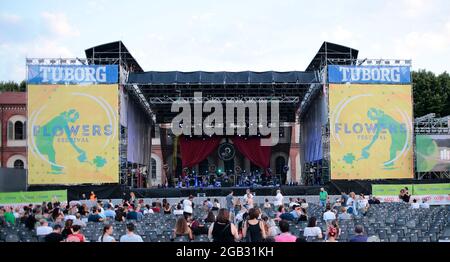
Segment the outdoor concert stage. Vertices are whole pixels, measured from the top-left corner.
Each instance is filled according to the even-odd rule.
[[[68,186],[30,186],[27,191],[55,190],[68,189],[68,201],[83,199],[82,194],[88,196],[91,191],[95,192],[99,199],[119,199],[128,198],[130,191],[134,192],[138,198],[165,198],[186,197],[190,195],[197,196],[198,193],[204,193],[206,197],[222,196],[226,196],[232,189],[237,197],[245,194],[246,187],[231,187],[199,188],[131,188],[121,185],[90,185]],[[339,195],[342,191],[347,192],[354,192],[358,194],[362,193],[368,195],[372,193],[372,184],[422,184],[449,183],[450,179],[435,179],[427,180],[405,179],[387,179],[383,180],[371,180],[351,181],[345,180],[329,182],[322,186],[316,185],[305,185],[289,186],[285,185],[280,187],[273,186],[267,187],[249,187],[256,196],[275,196],[276,189],[281,189],[283,195],[288,196],[295,196],[318,195],[320,187],[324,187],[329,195]]]

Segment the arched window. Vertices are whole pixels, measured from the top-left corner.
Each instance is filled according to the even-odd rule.
[[[278,156],[275,161],[275,164],[276,174],[278,174],[278,175],[283,173],[283,169],[286,164],[285,158],[282,156]]]
[[[14,161],[14,168],[17,169],[24,169],[24,162],[22,160],[18,159]]]
[[[20,121],[16,121],[14,125],[14,140],[23,140],[24,138],[24,123]]]
[[[152,179],[156,179],[156,177],[157,169],[156,171],[157,165],[156,160],[153,158],[151,158],[151,177]]]
[[[7,133],[7,140],[12,141],[20,141],[19,143],[15,143],[10,145],[11,146],[23,146],[26,145],[21,142],[25,142],[27,129],[26,126],[27,125],[25,116],[19,115],[14,115],[8,120]]]

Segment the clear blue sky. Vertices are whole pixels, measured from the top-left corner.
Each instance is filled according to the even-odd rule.
[[[360,58],[384,58],[413,59],[413,69],[423,68],[439,73],[450,70],[450,0],[337,0],[305,1],[259,0],[251,1],[237,0],[208,1],[192,0],[188,1],[88,0],[66,1],[55,0],[29,1],[22,0],[10,1],[2,0],[0,4],[0,81],[25,79],[25,57],[84,57],[85,48],[112,41],[122,40],[145,70],[227,70],[231,71],[246,70],[262,71],[267,70],[304,70],[323,41],[328,41],[350,46],[360,50]]]

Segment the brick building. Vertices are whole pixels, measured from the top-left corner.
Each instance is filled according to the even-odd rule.
[[[27,168],[26,130],[27,121],[26,120],[27,113],[26,98],[26,92],[4,92],[0,94],[0,138],[1,136],[0,145],[0,167],[17,168]]]

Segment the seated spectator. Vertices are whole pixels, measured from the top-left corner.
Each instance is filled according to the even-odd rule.
[[[122,222],[124,222],[126,219],[126,215],[125,211],[123,207],[119,207],[116,211],[116,214],[115,221]]]
[[[216,219],[215,218],[214,212],[212,210],[208,212],[207,216],[204,221],[206,222],[204,223],[211,223],[215,222]]]
[[[143,239],[138,235],[134,233],[135,227],[133,223],[128,223],[127,226],[127,233],[120,238],[120,242],[143,242]]]
[[[321,228],[317,226],[317,220],[315,217],[311,217],[308,222],[308,224],[306,228],[304,230],[304,237],[316,237],[320,239],[322,239],[323,238]]]
[[[66,240],[66,242],[86,242],[85,236],[80,232],[81,228],[80,226],[76,225],[75,224],[72,228],[72,234],[69,234]]]
[[[220,208],[220,204],[218,199],[216,197],[213,201],[213,208],[212,206],[211,210],[216,211],[218,211]]]
[[[370,195],[369,194],[369,198],[368,203],[369,205],[380,204],[380,200],[374,196]]]
[[[138,207],[135,208],[130,210],[127,214],[126,217],[127,220],[134,220],[141,221],[143,217],[142,213],[140,212],[139,211],[139,204]]]
[[[268,238],[269,237],[274,238],[276,236],[281,233],[278,227],[276,226],[275,221],[274,219],[268,218],[266,222],[266,226],[267,228],[266,233]]]
[[[281,206],[278,206],[278,211],[277,209],[276,215],[274,220],[277,221],[281,221],[282,219],[281,220],[280,216],[285,213],[285,207],[283,205],[279,205]]]
[[[338,219],[341,220],[352,219],[352,218],[351,214],[348,213],[346,207],[344,207],[342,206],[340,210],[342,212],[338,215]]]
[[[40,224],[36,229],[36,235],[39,236],[45,236],[51,233],[52,233],[53,229],[52,228],[48,226],[48,224],[47,220],[43,219],[40,220]]]
[[[145,205],[146,209],[145,207],[143,214],[145,215],[150,214],[154,214],[154,213],[149,204],[147,204]]]
[[[174,215],[183,215],[183,210],[181,204],[179,204],[181,203],[177,204],[176,208],[173,212]]]
[[[88,222],[102,222],[103,220],[103,219],[99,214],[99,209],[98,211],[97,207],[93,207],[92,209],[92,213],[90,214],[88,218]]]
[[[247,240],[247,242],[262,242],[262,240],[266,238],[266,234],[265,230],[264,225],[260,220],[258,220],[260,213],[258,209],[256,208],[251,208],[248,213],[249,213],[248,220],[244,223],[242,233],[243,238]]]
[[[215,222],[209,227],[208,236],[210,240],[217,243],[230,242],[234,242],[239,240],[239,236],[238,231],[235,225],[229,221],[230,214],[228,210],[224,208],[219,210],[218,215]]]
[[[73,221],[69,219],[69,220],[66,221],[65,226],[62,232],[61,233],[64,239],[68,237],[68,235],[73,234],[72,228],[73,226]]]
[[[425,198],[423,198],[422,201],[421,205],[420,203],[420,208],[424,208],[429,209],[430,207],[431,206],[427,203],[427,199]]]
[[[47,234],[44,239],[46,243],[47,242],[60,242],[64,241],[64,238],[61,233],[61,229],[62,229],[61,225],[57,224],[55,224],[51,233]]]
[[[326,242],[337,242],[336,237],[337,239],[338,234],[338,230],[337,229],[333,227],[329,227],[328,229],[327,238]]]
[[[289,224],[287,221],[283,220],[282,219],[279,223],[279,228],[281,232],[282,233],[274,237],[276,243],[277,242],[296,242],[297,238],[296,236],[292,235],[289,231]]]
[[[116,214],[115,209],[114,211],[114,206],[110,205],[109,205],[108,209],[104,212],[105,217],[111,220],[115,220]]]
[[[172,214],[172,210],[171,206],[168,202],[164,204],[163,210],[164,214],[168,214],[168,215]]]
[[[81,215],[82,214],[78,213],[75,215],[76,219],[74,220],[72,225],[79,225],[81,227],[86,227],[86,223],[81,219]]]
[[[356,235],[352,237],[349,241],[350,242],[367,242],[367,236],[364,235],[364,227],[360,225],[356,225],[354,230],[356,234]]]
[[[326,212],[324,212],[323,216],[323,220],[328,223],[336,219],[336,217],[335,213],[331,211],[331,208],[329,203],[327,204],[326,205]]]
[[[152,211],[155,213],[160,213],[160,209],[161,210],[157,203],[158,202],[153,202],[152,205]]]
[[[193,240],[193,233],[191,229],[188,224],[187,220],[183,217],[179,217],[177,221],[175,226],[174,233],[173,235],[174,239],[178,237],[186,236],[190,239],[188,240]]]
[[[112,235],[113,233],[113,226],[109,224],[110,225],[105,225],[103,229],[102,235],[99,237],[98,242],[116,242],[116,241]]]
[[[301,210],[301,212],[299,216],[298,221],[308,221],[308,217],[306,209],[302,207]]]
[[[298,204],[295,198],[289,198],[289,208],[292,209],[294,205],[297,205]]]
[[[328,234],[330,230],[332,230],[336,232],[336,234],[335,238],[338,238],[340,235],[340,230],[337,220],[332,220],[334,221],[330,221],[332,222],[328,224],[326,233],[325,234],[326,237],[328,237]]]
[[[266,198],[264,204],[263,208],[267,210],[271,210],[272,208],[271,204],[269,203],[269,199]]]
[[[420,205],[417,201],[417,199],[413,199],[413,202],[411,204],[411,208],[414,209],[419,209],[420,207]]]
[[[308,204],[306,200],[307,199],[301,199],[300,203],[302,208],[305,209],[307,209],[309,205]]]

